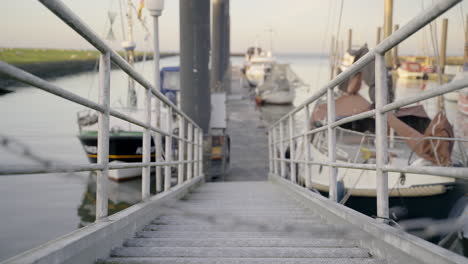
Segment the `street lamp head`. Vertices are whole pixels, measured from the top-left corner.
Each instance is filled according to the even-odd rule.
[[[161,16],[164,8],[164,0],[147,0],[146,5],[147,8],[152,16]]]

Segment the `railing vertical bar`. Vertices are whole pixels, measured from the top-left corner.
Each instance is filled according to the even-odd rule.
[[[150,164],[151,158],[151,132],[150,128],[151,122],[151,106],[152,94],[150,90],[146,89],[144,92],[145,95],[144,100],[144,106],[145,124],[149,127],[144,129],[143,136],[143,155],[142,162]],[[150,176],[151,166],[149,165],[142,168],[142,201],[149,199],[150,195]]]
[[[272,134],[272,130],[269,130],[268,133],[268,144],[269,162],[269,173],[273,173],[273,152],[272,139],[273,135]]]
[[[284,125],[282,120],[280,123],[279,130],[280,128],[280,157],[281,161],[280,162],[281,166],[280,167],[281,177],[285,177],[285,160],[284,162],[285,156],[285,150],[284,143],[285,145],[284,138]]]
[[[187,133],[187,138],[188,142],[187,143],[187,160],[189,161],[187,165],[187,179],[191,179],[192,178],[193,164],[192,165],[193,159],[193,124],[190,122],[188,122]]]
[[[172,160],[172,135],[172,122],[172,107],[168,106],[167,107],[167,112],[166,123],[167,131],[169,135],[165,137],[165,158],[166,162],[171,162]],[[171,187],[171,178],[172,174],[171,169],[172,165],[165,165],[165,172],[164,187],[164,191],[168,191]]]
[[[194,130],[193,142],[194,142],[193,148],[194,160],[193,176],[195,177],[199,176],[198,173],[198,167],[199,163],[198,162],[199,157],[198,156],[199,153],[198,148],[198,142],[199,136],[198,138],[199,130],[200,129],[196,128]]]
[[[327,119],[328,125],[327,123],[328,129],[328,154],[329,162],[332,163],[336,162],[336,133],[335,128],[330,125],[335,121],[335,104],[334,93],[332,88],[327,90],[327,113],[328,121]],[[333,167],[334,166],[329,166],[329,199],[333,201],[337,201],[338,197],[337,196],[337,168]]]
[[[199,162],[198,169],[198,176],[202,176],[203,174],[203,157],[204,159],[203,150],[203,131],[200,127],[199,132],[199,142],[198,140],[199,146],[199,151],[198,158]],[[224,152],[223,155],[225,155]]]
[[[278,142],[277,127],[275,126],[270,129],[273,131],[273,149],[274,165],[274,174],[277,175],[279,174],[279,161],[276,159],[278,158],[277,153],[277,140]]]
[[[309,104],[307,104],[304,109],[305,113],[305,131],[303,140],[304,142],[304,153],[305,151],[304,159],[306,162],[310,161],[311,154],[310,151],[310,145],[309,138],[310,138],[307,134],[308,130],[309,132],[311,128],[310,119],[310,108]],[[304,163],[305,173],[305,183],[307,188],[311,188],[311,167],[312,165],[308,163]]]
[[[153,138],[155,142],[155,149],[156,161],[158,162],[162,162],[162,137],[160,133],[154,132],[153,134]],[[156,166],[155,171],[156,178],[155,182],[156,186],[156,192],[159,193],[163,191],[163,187],[162,168],[161,166]],[[161,129],[161,106],[160,102],[158,98],[155,98],[156,121],[156,127],[160,129]]]
[[[179,138],[180,138],[178,146],[178,152],[180,165],[179,163],[178,168],[178,183],[179,185],[183,183],[184,181],[184,177],[185,169],[183,161],[184,161],[185,157],[185,141],[183,140],[185,137],[185,121],[184,117],[179,115]]]
[[[108,189],[107,191],[109,168],[109,131],[110,109],[110,75],[111,71],[110,60],[110,53],[106,53],[100,55],[99,74],[99,103],[104,107],[104,113],[98,112],[98,150],[97,162],[103,165],[104,167],[102,171],[98,171],[96,182],[96,221],[100,220],[108,215]]]
[[[384,54],[377,54],[375,58],[376,89],[375,93],[376,107],[376,174],[377,207],[377,216],[382,219],[388,219],[389,215],[388,177],[388,173],[383,169],[387,162],[387,149],[388,145],[387,130],[387,114],[381,111],[383,107],[388,103],[387,72]]]
[[[297,182],[296,176],[297,177],[296,173],[295,158],[295,151],[294,132],[294,116],[292,113],[289,117],[289,124],[290,152],[290,177],[292,182],[295,183]]]

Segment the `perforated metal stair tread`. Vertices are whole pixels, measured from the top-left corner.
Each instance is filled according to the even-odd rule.
[[[282,263],[286,264],[363,263],[387,263],[383,260],[373,258],[368,249],[358,247],[349,230],[343,227],[324,223],[318,214],[307,208],[269,182],[232,182],[230,183],[207,183],[193,193],[186,196],[183,200],[171,203],[161,210],[161,215],[152,221],[142,230],[136,233],[134,238],[126,240],[122,247],[115,248],[108,259],[99,262],[106,263],[143,263],[230,264],[271,264]]]

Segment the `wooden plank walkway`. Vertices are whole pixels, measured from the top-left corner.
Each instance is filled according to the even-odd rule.
[[[327,224],[316,213],[302,206],[298,201],[271,182],[225,182],[221,183],[208,183],[198,188],[184,199],[164,207],[164,213],[146,226],[141,232],[136,233],[135,237],[126,241],[123,246],[113,250],[109,258],[98,263],[202,263],[206,264],[217,263],[242,263],[246,264],[287,263],[387,263],[383,260],[374,258],[368,249],[358,247],[351,235],[344,226]]]

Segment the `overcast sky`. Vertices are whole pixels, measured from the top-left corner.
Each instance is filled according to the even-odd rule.
[[[249,46],[253,44],[258,35],[261,44],[268,46],[269,41],[267,29],[271,27],[274,31],[274,51],[284,53],[321,53],[328,52],[331,33],[336,35],[340,0],[231,0],[232,51],[243,51]],[[0,12],[0,47],[24,47],[90,49],[90,45],[75,33],[36,0],[3,0]],[[368,43],[372,48],[375,44],[377,27],[383,23],[383,8],[384,0],[344,0],[342,23],[340,35],[346,41],[348,28],[352,28],[354,33],[354,44]],[[92,29],[104,37],[109,27],[108,10],[119,13],[119,0],[62,0],[65,4],[75,11]],[[166,51],[177,51],[179,47],[179,0],[166,0],[166,8],[161,19],[161,50]],[[462,55],[464,43],[463,17],[467,14],[458,5],[441,17],[449,19],[448,53],[454,55]],[[403,25],[422,10],[423,6],[427,7],[438,0],[394,0],[394,23]],[[429,40],[424,41],[423,33],[419,33],[400,46],[401,53],[422,53],[424,49],[431,50]],[[142,49],[152,44],[143,42],[144,34],[138,25],[136,34],[137,48]],[[118,16],[113,28],[118,39],[122,36],[120,18]],[[439,36],[440,34],[441,20],[437,21]],[[114,47],[119,47],[118,42],[113,43]],[[137,6],[139,0],[133,0]],[[429,39],[429,32],[425,37]]]

